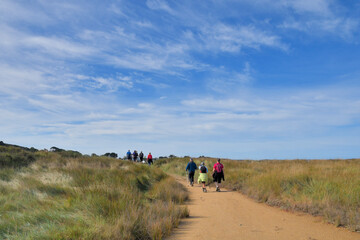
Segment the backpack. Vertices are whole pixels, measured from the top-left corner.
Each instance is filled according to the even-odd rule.
[[[200,172],[203,173],[207,173],[207,170],[205,166],[203,164],[200,168]]]
[[[219,163],[215,165],[216,172],[220,173],[221,171],[222,173],[222,167],[220,163]]]

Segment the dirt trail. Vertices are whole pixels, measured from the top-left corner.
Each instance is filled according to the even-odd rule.
[[[337,228],[333,225],[325,223],[319,218],[304,214],[286,212],[280,209],[257,203],[237,192],[228,191],[216,192],[214,187],[210,188],[207,193],[203,193],[199,184],[192,187],[188,187],[190,194],[190,200],[188,206],[190,213],[190,217],[182,221],[180,225],[167,240],[200,240],[204,239],[209,240],[213,239],[222,240],[222,239],[229,240],[294,240],[360,240],[360,233],[354,233],[342,228]],[[187,186],[185,179],[180,177],[175,177],[178,181]]]

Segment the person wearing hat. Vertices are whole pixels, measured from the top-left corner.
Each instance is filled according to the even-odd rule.
[[[188,172],[188,177],[190,185],[191,186],[193,186],[194,181],[194,177],[195,171],[197,168],[196,164],[195,163],[191,157],[190,160],[186,167],[186,171]]]
[[[205,185],[208,179],[208,174],[207,176],[208,171],[207,167],[206,167],[204,162],[201,162],[201,163],[199,167],[200,173],[198,179],[198,183],[202,182],[202,188],[203,192],[207,192],[206,185]]]

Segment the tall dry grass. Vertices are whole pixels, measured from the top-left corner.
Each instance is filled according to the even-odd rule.
[[[280,160],[246,161],[223,160],[225,176],[225,180],[223,186],[230,189],[237,190],[261,202],[287,209],[302,211],[317,215],[323,216],[326,220],[338,226],[345,226],[354,231],[360,231],[360,159],[352,159],[348,160]],[[155,163],[167,172],[176,174],[185,175],[185,169],[188,159],[163,159]],[[211,168],[217,159],[203,158],[205,159],[194,159],[198,165],[202,160]]]
[[[186,190],[173,179],[157,168],[125,161],[104,157],[83,157],[71,158],[62,156],[57,153],[45,152],[38,152],[34,154],[37,160],[27,167],[19,168],[1,168],[0,173],[0,239],[162,239],[169,234],[174,227],[178,225],[179,219],[188,215],[188,211],[185,207],[178,205],[188,198]]]

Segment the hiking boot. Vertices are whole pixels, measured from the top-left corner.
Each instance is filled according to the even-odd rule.
[[[203,192],[205,192],[206,194],[207,190],[206,188],[205,188],[203,188]]]
[[[220,192],[220,191],[219,187],[216,187],[216,191],[219,192]]]

